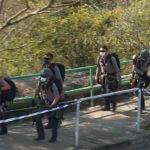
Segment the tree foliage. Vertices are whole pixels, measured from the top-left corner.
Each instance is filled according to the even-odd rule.
[[[13,23],[21,18],[25,18],[15,24],[10,24],[1,30],[0,41],[0,52],[1,74],[16,75],[40,72],[43,57],[46,52],[53,52],[55,61],[64,63],[68,68],[73,67],[78,67],[88,65],[92,65],[96,63],[96,58],[99,52],[99,47],[104,44],[108,46],[111,51],[118,53],[121,59],[130,59],[132,55],[144,48],[149,48],[150,44],[149,39],[150,32],[149,28],[150,20],[150,4],[149,0],[136,0],[132,1],[126,0],[114,0],[110,1],[106,0],[104,1],[90,0],[78,1],[74,2],[70,1],[57,0],[50,8],[46,8],[50,1],[48,0],[43,1],[41,0],[29,0],[27,5],[31,7],[25,11],[26,12],[12,19],[10,23]],[[2,14],[0,23],[2,28],[10,18],[15,16],[17,12],[22,11],[26,3],[22,3],[17,8],[10,12],[5,21],[4,15],[6,12],[0,13]]]

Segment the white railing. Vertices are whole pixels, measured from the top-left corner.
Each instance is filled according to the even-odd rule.
[[[141,109],[141,89],[137,88],[131,88],[133,89],[124,90],[110,93],[98,95],[97,96],[93,96],[92,99],[102,98],[103,97],[115,95],[127,93],[129,93],[133,92],[138,91],[138,104],[137,119],[137,126],[136,131],[139,132],[140,130],[140,125]],[[78,147],[79,145],[79,128],[80,112],[80,106],[83,101],[91,100],[91,97],[87,97],[79,99],[78,99],[76,107],[76,122],[75,137],[75,147]]]
[[[126,90],[125,90],[109,93],[98,95],[90,97],[81,98],[77,100],[77,99],[72,102],[74,103],[68,104],[54,108],[47,110],[46,110],[39,112],[34,113],[27,115],[25,115],[17,117],[7,119],[3,120],[0,120],[0,124],[3,123],[7,123],[12,121],[19,120],[26,118],[32,117],[40,114],[44,114],[52,111],[57,111],[55,110],[66,108],[71,106],[76,105],[76,117],[75,134],[75,147],[78,147],[79,145],[79,128],[80,112],[80,106],[83,101],[87,101],[88,100],[100,98],[108,96],[116,95],[120,94],[129,93],[133,92],[138,91],[138,102],[137,106],[138,104],[137,119],[137,126],[136,131],[139,132],[140,130],[140,125],[141,109],[141,96],[142,92],[141,92],[142,90],[138,88],[134,88]],[[145,89],[144,91],[146,91]],[[150,92],[149,93],[150,95]]]

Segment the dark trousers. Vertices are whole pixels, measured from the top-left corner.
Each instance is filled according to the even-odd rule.
[[[2,123],[0,126],[1,126],[1,133],[6,134],[7,134],[8,130],[7,132],[7,124],[6,123]]]
[[[117,90],[118,84],[115,80],[115,84],[112,84],[112,82],[108,82],[108,77],[106,78],[107,77],[103,78],[102,85],[102,91],[103,95],[105,93],[115,92]],[[112,102],[113,109],[115,112],[116,108],[116,96],[114,95],[112,96],[110,96],[104,97],[105,101],[105,108],[106,110],[110,110],[110,105]]]
[[[48,118],[48,119],[51,123],[52,131],[52,138],[57,138],[58,130],[58,122],[56,118],[56,112],[50,112],[55,114],[50,115]]]
[[[116,96],[108,96],[110,97],[105,97],[105,106],[106,110],[110,110],[110,104],[111,102],[113,106],[113,110],[116,110]]]
[[[150,81],[149,77],[147,76],[147,72],[144,72],[143,75],[138,75],[137,78],[137,86],[136,87],[141,89],[144,88],[145,88],[149,85]],[[144,110],[145,108],[145,101],[143,93],[143,91],[141,91],[141,109]],[[138,92],[137,93],[138,95]]]
[[[56,118],[56,112],[55,111],[53,112],[48,113],[48,118],[51,123],[52,127],[52,138],[57,138],[58,123],[57,119]],[[37,116],[36,121],[36,127],[39,139],[40,138],[44,138],[45,136],[44,130],[42,122],[42,116],[40,115],[41,116]]]
[[[57,117],[58,127],[59,127],[62,122],[63,119],[64,121],[64,109],[61,109],[56,111],[57,113],[59,110],[59,116]],[[48,126],[51,127],[52,126],[52,122],[50,118],[48,118]],[[60,106],[61,106],[61,105],[60,104]]]
[[[141,97],[141,109],[145,110],[143,109],[145,109],[145,100],[143,95],[143,91]]]
[[[7,124],[6,123],[2,123],[1,125],[0,123],[1,131],[0,132],[3,134],[7,134],[8,130],[7,132]],[[4,113],[0,112],[0,120],[6,119],[5,118],[5,117]]]
[[[141,91],[141,109],[143,109],[144,111],[145,107],[145,101],[143,93],[143,91]],[[143,83],[140,79],[138,85],[137,83],[137,88],[143,88]],[[138,91],[137,94],[138,96]]]

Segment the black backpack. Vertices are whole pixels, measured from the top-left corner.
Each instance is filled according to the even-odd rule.
[[[8,77],[4,77],[4,79],[11,87],[11,89],[3,92],[3,94],[2,92],[3,98],[4,100],[9,102],[13,102],[13,101],[15,97],[17,92],[17,88],[14,82]]]
[[[58,67],[63,81],[64,81],[65,77],[65,66],[63,64],[57,63],[52,63],[49,68],[51,69],[54,75],[55,75],[54,67],[57,66]],[[62,84],[61,84],[60,80],[59,80],[55,78],[54,82],[56,85],[60,94],[61,94],[61,92],[63,88]]]
[[[120,60],[117,54],[115,53],[110,53],[112,54],[108,54],[107,59],[109,59],[112,65],[111,58],[113,56],[115,58],[119,69],[120,69]]]
[[[50,69],[53,71],[54,75],[55,73],[53,69],[56,65],[58,67],[63,81],[64,81],[65,77],[65,66],[63,64],[57,63],[53,63],[50,65]]]

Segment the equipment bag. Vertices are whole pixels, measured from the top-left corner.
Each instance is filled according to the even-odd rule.
[[[53,63],[50,65],[50,69],[52,69],[52,70],[55,75],[55,73],[53,69],[56,65],[58,67],[63,81],[64,81],[65,77],[65,66],[63,64],[57,63]]]
[[[120,68],[120,60],[117,54],[115,53],[110,53],[112,54],[108,54],[107,59],[109,59],[112,65],[111,57],[113,56],[116,60],[119,70]]]
[[[54,67],[57,66],[59,70],[63,81],[64,81],[65,77],[65,66],[63,64],[57,63],[52,63],[49,68],[51,69],[55,76],[55,74]],[[60,94],[63,88],[63,86],[61,82],[61,81],[55,78],[54,84],[55,83],[58,89],[58,90]]]

